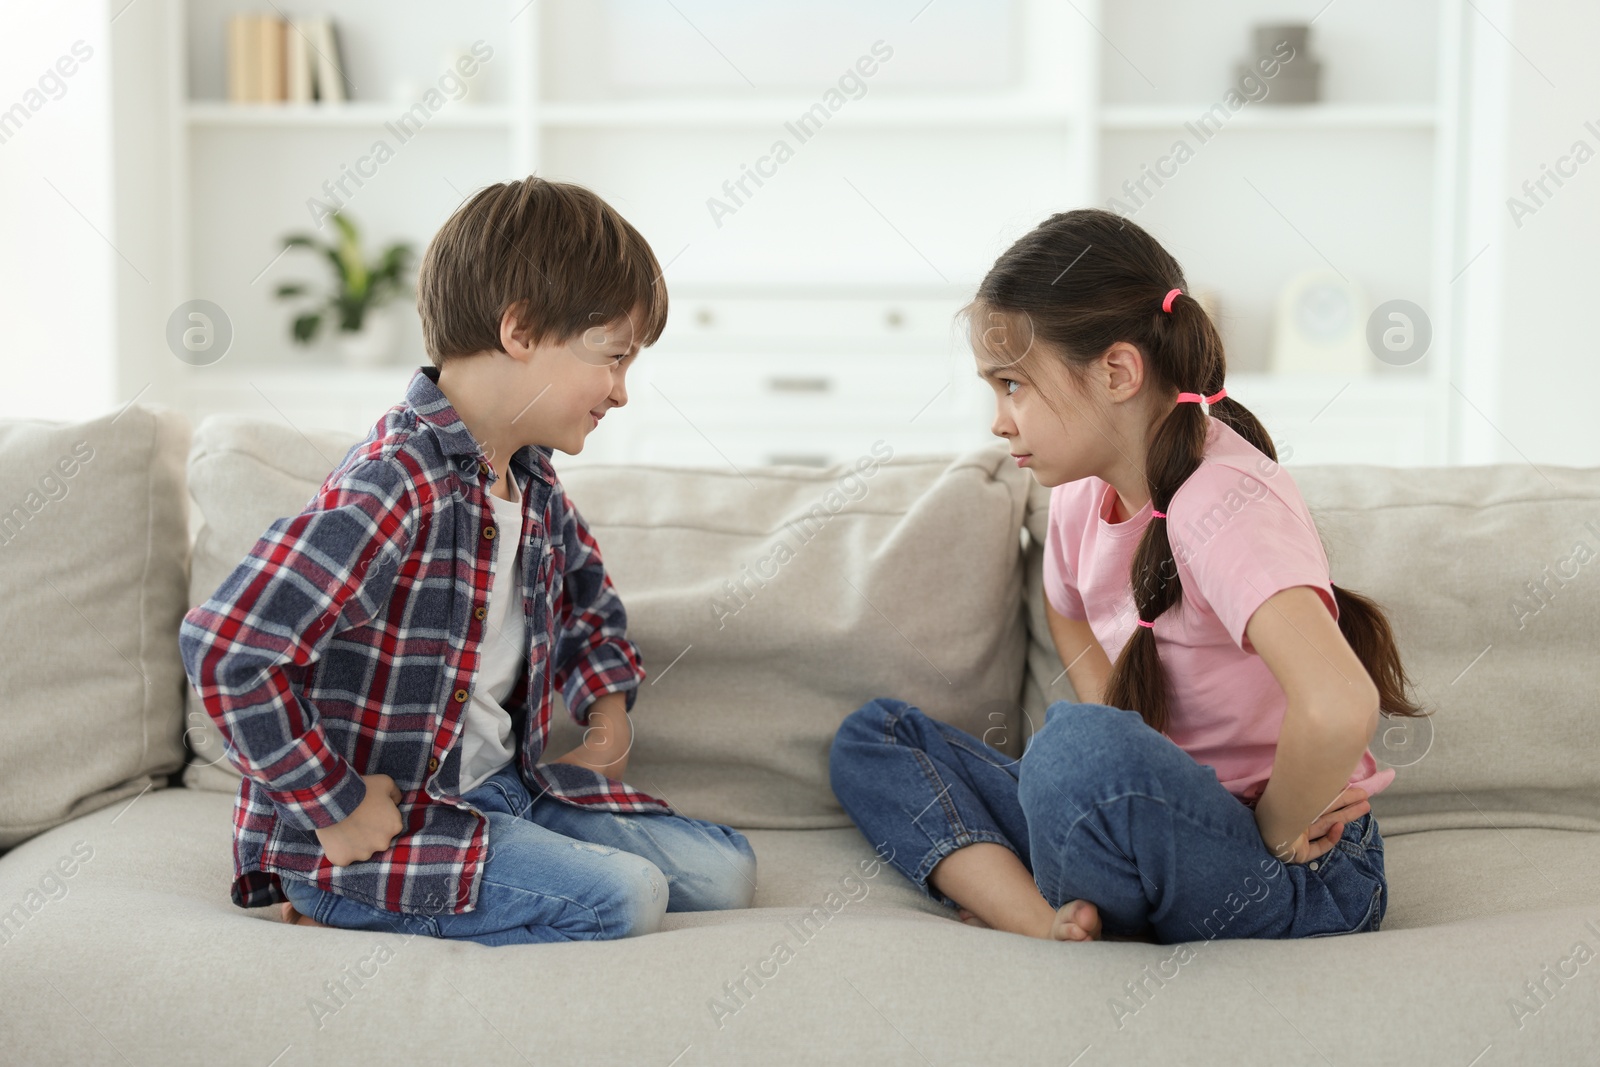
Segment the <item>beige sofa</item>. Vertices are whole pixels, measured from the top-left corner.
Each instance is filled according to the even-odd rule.
[[[1386,839],[1391,901],[1381,931],[1305,941],[1052,944],[962,925],[875,858],[827,789],[827,744],[840,719],[873,695],[905,698],[1017,755],[1049,701],[1075,699],[1042,627],[1038,549],[1047,496],[996,447],[961,456],[917,457],[884,447],[840,469],[685,470],[588,466],[566,474],[567,488],[595,530],[650,672],[635,709],[637,741],[627,778],[692,814],[745,828],[758,856],[756,906],[736,913],[669,914],[663,932],[623,941],[505,948],[281,924],[276,907],[243,911],[229,902],[231,809],[237,777],[183,676],[175,638],[183,610],[209,593],[275,516],[297,512],[355,437],[240,417],[210,419],[194,430],[172,411],[137,404],[83,424],[0,423],[0,626],[5,642],[0,790],[0,1061],[19,1063],[547,1063],[679,1065],[722,1063],[1596,1063],[1600,1050],[1600,671],[1600,471],[1516,465],[1452,469],[1295,468],[1328,547],[1335,580],[1385,604],[1430,720],[1384,722],[1372,749],[1399,777],[1373,804]],[[557,752],[577,738],[559,708]]]

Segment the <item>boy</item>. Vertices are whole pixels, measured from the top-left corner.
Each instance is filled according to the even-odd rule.
[[[575,455],[609,409],[626,403],[626,369],[664,329],[668,302],[656,258],[636,229],[589,189],[534,177],[484,188],[456,211],[429,244],[418,275],[418,305],[431,366],[419,367],[404,396],[335,467],[301,515],[277,520],[209,600],[186,613],[179,637],[185,669],[244,777],[236,800],[233,903],[245,908],[282,901],[284,920],[309,925],[416,932],[497,944],[622,937],[656,930],[663,912],[748,907],[754,888],[754,852],[738,830],[689,817],[621,782],[632,740],[630,713],[645,672],[595,542],[550,465],[553,448]],[[554,686],[586,733],[583,745],[549,763],[537,763],[548,737]]]

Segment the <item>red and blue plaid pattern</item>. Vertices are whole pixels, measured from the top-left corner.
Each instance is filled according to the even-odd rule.
[[[459,798],[462,721],[479,663],[495,548],[512,531],[498,531],[486,495],[496,473],[438,384],[438,368],[421,366],[399,402],[349,451],[299,515],[277,519],[211,597],[184,616],[178,643],[189,679],[224,736],[226,756],[244,775],[235,803],[233,902],[246,909],[284,900],[279,873],[381,908],[406,913],[472,910],[486,853],[486,818]],[[588,529],[552,468],[550,447],[527,446],[507,464],[523,499],[521,600],[532,630],[527,669],[503,706],[512,716],[520,772],[532,795],[620,812],[674,812],[667,803],[578,765],[536,763],[548,741],[553,690],[559,689],[575,721],[586,724],[589,705],[602,694],[624,691],[630,713],[644,672],[638,649],[626,635],[626,614]],[[401,792],[402,831],[388,850],[340,868],[329,864],[314,831],[350,816],[366,795],[362,774],[389,774]]]

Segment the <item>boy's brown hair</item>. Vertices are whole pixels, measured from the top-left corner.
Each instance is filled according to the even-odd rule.
[[[663,275],[651,248],[638,231],[598,195],[583,186],[534,177],[496,184],[478,191],[456,210],[430,241],[418,270],[417,293],[425,347],[434,365],[485,350],[501,350],[499,325],[506,309],[516,307],[518,321],[531,328],[534,343],[568,340],[591,328],[616,322],[637,311],[640,315],[633,341],[642,349],[656,342],[667,321],[668,301]]]

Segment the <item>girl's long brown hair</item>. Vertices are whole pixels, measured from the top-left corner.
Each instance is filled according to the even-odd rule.
[[[1224,386],[1225,358],[1220,335],[1202,306],[1190,296],[1180,265],[1143,228],[1106,210],[1084,209],[1055,214],[1011,246],[988,272],[964,313],[971,317],[975,344],[1018,365],[1026,359],[1057,361],[1081,385],[1093,364],[1117,341],[1134,344],[1143,356],[1147,387],[1174,400],[1180,390],[1212,395]],[[1377,602],[1334,584],[1340,630],[1379,690],[1381,713],[1411,717],[1427,714],[1406,696],[1408,682],[1388,620]],[[1145,476],[1154,509],[1165,512],[1174,494],[1202,462],[1207,434],[1206,413],[1199,404],[1182,403],[1162,419],[1148,445]],[[1151,628],[1138,625],[1113,667],[1102,701],[1111,706],[1138,711],[1149,726],[1164,734],[1169,721],[1168,687]],[[1183,592],[1164,520],[1151,520],[1135,552],[1129,574],[1138,618],[1150,622],[1180,602]],[[1256,416],[1230,395],[1209,410],[1270,459],[1277,460],[1274,444]],[[1184,289],[1168,313],[1161,310],[1164,296],[1173,288]]]

